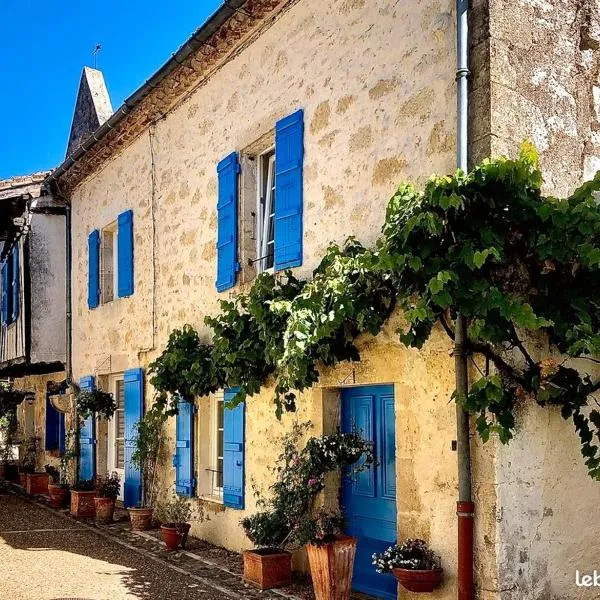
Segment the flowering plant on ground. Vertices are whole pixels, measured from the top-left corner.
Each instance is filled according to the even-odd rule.
[[[97,485],[97,493],[96,497],[115,499],[119,496],[120,490],[120,478],[117,472],[113,471],[111,474],[107,473],[104,477],[98,478]]]
[[[323,538],[332,535],[334,522],[338,523],[337,530],[341,528],[340,520],[330,515],[326,519],[323,513],[313,516],[313,509],[317,495],[325,488],[325,474],[342,469],[349,470],[348,474],[370,468],[374,462],[372,444],[364,439],[357,433],[337,433],[310,438],[303,449],[299,450],[300,441],[312,424],[306,423],[302,425],[295,425],[292,431],[283,438],[283,451],[279,458],[275,471],[277,479],[270,489],[273,495],[268,501],[261,499],[258,504],[262,511],[242,520],[241,524],[250,540],[259,547],[276,547],[297,546],[312,542],[322,543]]]
[[[428,548],[426,542],[421,539],[407,539],[401,545],[395,544],[389,547],[382,553],[372,555],[372,563],[375,567],[377,572],[382,573],[389,573],[395,568],[414,570],[434,570],[441,569],[441,559],[438,555]]]

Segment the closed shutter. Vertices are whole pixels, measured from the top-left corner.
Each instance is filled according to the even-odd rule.
[[[118,216],[118,232],[117,236],[118,252],[118,271],[117,275],[118,285],[118,297],[124,297],[132,295],[134,291],[134,275],[133,220],[133,212],[129,210]]]
[[[238,185],[239,163],[237,153],[233,152],[219,163],[217,169],[218,174],[217,235],[217,276],[216,283],[217,291],[221,292],[234,286],[239,265],[237,260],[238,200]]]
[[[135,449],[134,444],[136,436],[136,424],[143,416],[143,372],[141,368],[136,368],[124,372],[124,399],[125,421],[125,466],[124,499],[125,507],[136,507],[142,502],[142,483],[140,471],[131,464],[131,457]]]
[[[65,453],[66,449],[66,427],[65,414],[59,412],[59,452],[61,455]]]
[[[90,480],[95,478],[95,415],[91,415],[81,423],[79,439],[80,443],[80,453],[79,480]],[[80,390],[85,391],[94,389],[95,385],[94,377],[90,375],[81,378],[80,383]]]
[[[45,426],[45,450],[55,450],[59,449],[59,440],[60,414],[52,405],[47,394],[46,399]]]
[[[303,256],[303,135],[304,127],[302,109],[276,122],[275,163],[276,181],[274,249],[274,267],[277,271],[301,265]]]
[[[20,304],[19,300],[20,288],[20,270],[19,249],[19,245],[17,244],[13,247],[12,254],[12,322],[16,321],[19,315]]]
[[[2,264],[1,273],[1,294],[2,292],[1,301],[1,320],[2,324],[8,324],[8,295],[9,291],[8,274],[8,265],[6,262]]]
[[[194,438],[194,418],[195,406],[191,403],[181,399],[178,403],[178,413],[176,417],[176,452],[174,458],[174,464],[176,472],[176,494],[183,496],[192,496],[194,492],[195,482],[193,474]]]
[[[99,305],[100,291],[99,281],[100,271],[100,233],[97,229],[88,234],[88,308],[93,309]]]
[[[241,403],[233,409],[227,409],[227,402],[235,396],[236,390],[226,390],[224,394],[225,407],[224,412],[223,483],[223,500],[225,505],[232,508],[244,509],[244,493],[245,479],[244,475],[245,465],[245,403]]]

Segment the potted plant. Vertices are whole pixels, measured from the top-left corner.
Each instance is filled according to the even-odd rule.
[[[71,487],[71,501],[70,514],[77,518],[93,518],[95,515],[95,506],[94,499],[96,495],[95,484],[94,480],[80,480]]]
[[[76,405],[76,409],[81,418],[85,419],[92,415],[98,415],[110,419],[115,413],[117,406],[116,402],[112,394],[96,388],[89,390],[82,390],[74,384],[72,384],[75,389]]]
[[[54,508],[64,508],[69,505],[69,485],[68,483],[69,469],[71,462],[76,456],[76,447],[74,441],[76,433],[72,430],[66,431],[65,448],[60,457],[59,468],[48,465],[45,468],[49,475],[50,481],[48,487],[48,493],[50,500],[50,505]]]
[[[96,492],[96,496],[94,497],[96,521],[103,524],[108,524],[113,522],[116,499],[120,492],[120,477],[115,471],[98,480]]]
[[[48,464],[45,465],[45,470],[49,478],[48,489],[49,503],[52,508],[63,508],[66,504],[66,500],[68,492],[68,486],[61,484],[60,479],[60,471],[55,466]]]
[[[161,533],[164,541],[168,549],[174,551],[180,547],[184,548],[186,543],[189,531],[191,526],[189,522],[192,516],[191,508],[188,501],[182,497],[175,495],[173,497],[157,503],[154,512],[154,516],[161,526]],[[195,520],[204,521],[204,512],[200,509],[200,513],[196,515]]]
[[[373,555],[373,564],[379,573],[392,573],[404,588],[412,592],[431,592],[440,585],[443,579],[443,570],[441,564],[441,559],[438,555],[428,548],[426,542],[420,539],[408,539],[400,545],[396,544],[388,548],[382,553]]]
[[[325,474],[355,465],[360,459],[364,459],[356,470],[368,469],[374,462],[371,444],[355,433],[338,433],[310,438],[302,450],[297,449],[311,423],[306,423],[295,427],[283,440],[284,450],[275,469],[277,476],[268,501],[259,499],[259,512],[243,519],[241,523],[247,536],[257,546],[253,550],[244,552],[244,579],[264,589],[284,586],[291,581],[291,556],[287,550],[307,544],[317,546],[327,544],[343,556],[352,562],[342,564],[341,560],[315,561],[311,566],[317,599],[329,600],[349,597],[355,540],[341,535],[342,520],[340,513],[330,514],[315,511],[317,496],[325,488]]]
[[[42,472],[36,471],[39,446],[41,439],[36,436],[30,436],[25,441],[22,447],[22,458],[20,463],[19,476],[20,485],[25,488],[27,494],[31,495],[40,494],[47,494],[48,488],[48,474],[44,471]]]
[[[151,527],[153,512],[153,506],[156,495],[156,470],[161,458],[161,453],[165,421],[168,417],[162,410],[162,406],[156,405],[146,413],[135,425],[135,433],[133,443],[133,452],[130,460],[132,467],[140,470],[142,482],[142,502],[136,507],[127,507],[133,531],[144,531]]]
[[[18,440],[18,423],[16,413],[14,410],[0,416],[0,479],[11,479],[11,470],[14,471],[15,467],[14,461],[15,457],[15,447]]]

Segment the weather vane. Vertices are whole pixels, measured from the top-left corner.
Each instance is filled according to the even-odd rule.
[[[92,53],[94,57],[94,67],[96,70],[97,66],[97,62],[98,56],[102,48],[102,47],[100,43],[96,43],[95,47]]]

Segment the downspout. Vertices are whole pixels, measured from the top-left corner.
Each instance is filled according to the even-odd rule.
[[[457,596],[458,600],[472,600],[474,591],[473,586],[473,553],[474,503],[472,503],[469,414],[457,404],[456,409],[457,427],[458,497],[457,505],[458,531],[457,561],[458,565]],[[457,167],[466,172],[468,168],[468,113],[469,41],[468,28],[469,0],[456,0],[457,20],[457,70],[456,74],[457,90]],[[454,349],[456,380],[456,391],[463,396],[468,393],[469,385],[468,378],[467,323],[464,315],[458,314],[456,320]]]

